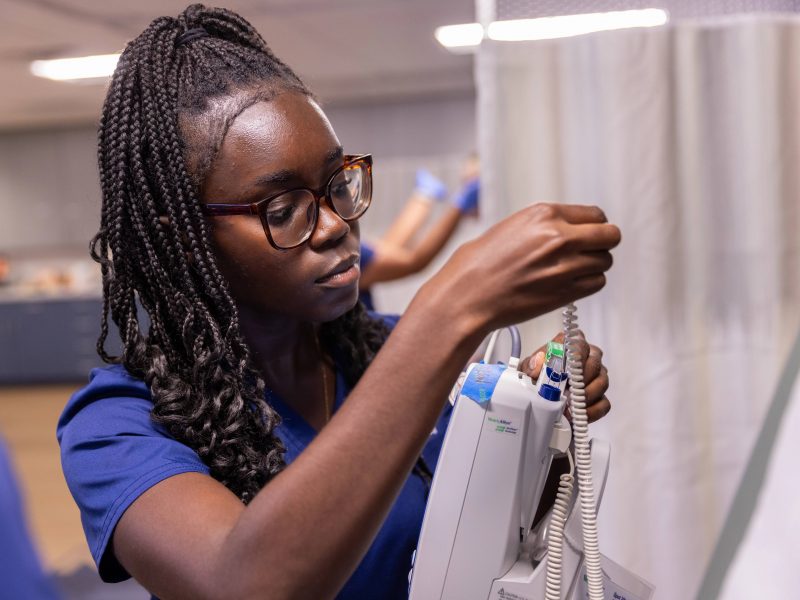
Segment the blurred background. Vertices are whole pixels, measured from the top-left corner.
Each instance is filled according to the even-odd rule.
[[[612,378],[613,413],[591,431],[612,442],[612,469],[600,517],[601,547],[609,556],[657,585],[657,598],[694,598],[800,320],[800,121],[800,2],[773,0],[700,1],[548,0],[233,0],[225,4],[252,22],[271,46],[316,92],[347,152],[372,152],[375,158],[375,198],[362,224],[362,238],[379,239],[414,190],[416,169],[424,168],[456,192],[465,158],[477,150],[482,163],[479,216],[464,221],[440,255],[422,273],[374,288],[376,307],[384,312],[401,312],[416,291],[458,245],[515,210],[536,201],[595,203],[622,227],[624,240],[605,291],[579,304],[582,328],[605,351]],[[43,562],[68,598],[146,598],[133,582],[108,587],[97,582],[74,505],[61,475],[54,425],[65,401],[99,362],[94,350],[101,306],[99,270],[88,258],[88,242],[99,224],[99,190],[95,160],[96,124],[107,80],[55,81],[32,75],[31,61],[118,52],[156,16],[178,14],[187,3],[161,0],[0,0],[4,32],[0,40],[0,363],[0,431],[7,440],[22,487],[29,524]],[[663,9],[647,26],[593,32],[573,27],[543,34],[546,39],[512,41],[494,22],[637,9]],[[478,23],[488,32],[479,47],[457,36],[449,50],[433,36],[439,26]],[[559,329],[558,314],[525,325],[526,346],[534,348]]]

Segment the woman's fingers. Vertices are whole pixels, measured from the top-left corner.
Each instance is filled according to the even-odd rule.
[[[524,321],[596,292],[606,284],[604,274],[613,264],[610,252],[621,240],[620,228],[608,223],[602,209],[592,206],[549,204],[535,204],[512,215],[488,229],[484,234],[459,248],[426,289],[435,290],[443,286],[444,294],[429,292],[435,297],[459,298],[458,308],[469,314],[470,321],[490,329]],[[502,302],[498,302],[497,289],[502,291]],[[473,285],[480,280],[484,285]]]
[[[607,218],[603,210],[596,206],[592,205],[568,204],[551,205],[556,207],[565,221],[572,224],[587,224],[592,223],[596,224],[607,223]]]
[[[582,362],[584,369],[584,392],[587,410],[587,417],[590,423],[604,417],[610,410],[611,406],[606,394],[610,383],[607,369],[602,363],[602,350],[598,347],[587,343],[582,333],[578,330],[579,336],[578,347],[581,353]],[[568,409],[566,413],[570,421],[573,417]]]
[[[544,363],[545,355],[544,351],[537,351],[536,353],[530,356],[521,363],[521,370],[533,380],[535,381],[539,376]]]
[[[584,333],[580,330],[576,330],[577,342],[577,346],[580,356],[581,363],[584,367],[584,380],[587,384],[599,374],[600,361],[602,357],[602,352],[598,347],[591,345],[586,341]],[[520,362],[519,369],[533,379],[538,377],[544,364],[546,345],[542,345],[533,353]],[[564,333],[560,332],[552,338],[552,342],[564,344]]]
[[[536,349],[533,353],[521,361],[518,370],[523,372],[535,381],[539,376],[545,360],[545,352],[547,345],[545,344]],[[552,338],[552,342],[563,343],[564,337],[563,332],[560,332]]]
[[[602,274],[609,270],[613,265],[613,258],[610,252],[606,251],[593,251],[578,254],[570,259],[570,263],[561,263],[556,268],[563,270],[564,273],[568,273],[569,279],[573,281],[592,275]]]
[[[584,370],[584,375],[586,406],[587,417],[589,422],[595,422],[610,412],[611,406],[609,399],[605,396],[610,384],[607,368],[602,364],[602,350],[598,347],[587,343],[582,332],[578,329],[577,334],[578,339],[577,344]],[[543,350],[539,349],[533,354],[521,361],[519,369],[535,381],[538,377],[544,364],[545,355]],[[571,422],[572,418],[568,403],[564,411]],[[563,335],[559,334],[553,341],[563,341]]]
[[[621,231],[617,226],[606,223],[584,223],[572,225],[572,237],[576,247],[585,252],[604,250],[610,250],[618,246],[621,241]]]
[[[609,379],[607,369],[603,366],[601,366],[599,373],[590,381],[586,385],[585,389],[586,405],[590,406],[602,399],[609,387]]]
[[[587,417],[589,422],[595,422],[609,413],[611,408],[611,404],[608,398],[604,396],[603,398],[591,406],[587,408]]]
[[[611,408],[611,404],[607,396],[603,396],[602,398],[586,409],[588,423],[592,423],[602,418],[610,412]],[[573,422],[573,417],[570,404],[566,404],[564,414],[571,423]]]
[[[588,353],[584,361],[584,382],[587,387],[601,372],[603,368],[602,361],[603,354],[601,349],[594,345],[587,344],[588,346]]]

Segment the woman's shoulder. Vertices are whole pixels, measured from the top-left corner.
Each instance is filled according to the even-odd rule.
[[[59,420],[57,433],[60,441],[65,428],[79,416],[85,417],[87,412],[91,414],[90,422],[100,426],[100,421],[125,415],[129,417],[142,413],[143,408],[148,421],[152,401],[149,388],[144,381],[131,375],[122,365],[111,365],[106,367],[93,369],[90,374],[88,384],[74,393],[67,402]],[[105,414],[105,418],[100,418]]]
[[[122,514],[146,490],[169,477],[190,471],[208,475],[209,470],[194,450],[173,438],[165,429],[151,418],[153,403],[148,385],[120,366],[111,366],[91,371],[89,383],[70,398],[58,422],[57,435],[61,451],[62,468],[69,488],[81,511],[82,523],[92,553],[104,581],[119,581],[129,576],[108,550],[112,532]]]
[[[132,394],[150,399],[150,392],[146,383],[141,379],[131,374],[123,365],[114,364],[103,367],[92,369],[89,375],[88,384],[76,392],[74,396],[87,397],[110,395]]]

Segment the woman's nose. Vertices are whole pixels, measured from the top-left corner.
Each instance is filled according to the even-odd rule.
[[[315,230],[312,235],[310,242],[314,245],[321,246],[327,243],[335,242],[346,236],[350,231],[350,225],[339,216],[333,209],[328,197],[320,198],[318,219]]]

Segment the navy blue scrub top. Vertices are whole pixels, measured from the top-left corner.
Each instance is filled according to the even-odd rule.
[[[372,263],[375,257],[375,251],[372,246],[362,241],[360,245],[360,259],[359,263],[361,274]],[[371,289],[364,289],[359,291],[359,299],[370,312],[375,310]]]
[[[130,375],[123,367],[116,365],[91,371],[89,385],[72,396],[59,420],[57,432],[65,477],[74,498],[80,509],[83,526],[91,552],[103,581],[120,582],[131,577],[114,557],[110,542],[115,527],[125,510],[146,490],[169,477],[186,472],[209,473],[209,469],[194,451],[173,438],[150,418],[152,403],[149,390],[144,382]],[[429,480],[416,469],[408,478],[368,552],[337,598],[342,600],[391,599],[407,598],[409,569],[420,531],[429,489]],[[275,431],[286,446],[285,462],[290,463],[315,439],[316,432],[307,422],[272,393],[267,399],[283,420]],[[423,457],[431,471],[435,468],[451,409],[448,402],[423,452]],[[341,369],[337,368],[334,412],[343,404],[350,390]],[[382,317],[392,327],[397,318]]]
[[[0,583],[0,597],[31,600],[54,600],[57,596],[52,583],[43,571],[27,529],[22,503],[16,480],[13,473],[11,462],[4,443],[0,439]]]

